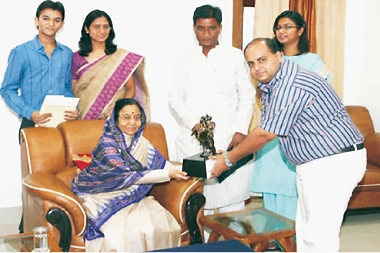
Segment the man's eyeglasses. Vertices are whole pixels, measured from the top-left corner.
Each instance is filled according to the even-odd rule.
[[[283,26],[276,26],[272,29],[274,29],[274,31],[278,31],[282,29],[287,30],[289,30],[293,28],[297,28],[298,30],[299,26],[295,26],[285,25]]]

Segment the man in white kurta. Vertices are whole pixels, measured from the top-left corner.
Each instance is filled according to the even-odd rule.
[[[176,149],[176,160],[181,162],[185,158],[203,152],[198,140],[191,134],[193,129],[197,129],[201,116],[210,115],[215,123],[214,138],[216,150],[226,150],[230,146],[236,146],[248,132],[249,125],[253,110],[255,94],[248,68],[242,51],[231,46],[225,46],[219,45],[218,38],[221,28],[221,11],[218,15],[219,8],[206,5],[197,8],[194,13],[194,30],[200,45],[183,53],[178,59],[175,66],[174,82],[169,93],[169,104],[173,114],[180,126],[180,131],[175,141]],[[250,198],[250,180],[253,166],[251,161],[236,171],[220,184],[217,179],[205,180],[204,194],[206,198],[205,213],[210,215],[216,208],[221,212],[232,211],[244,209],[244,200]],[[210,12],[213,16],[207,16]]]

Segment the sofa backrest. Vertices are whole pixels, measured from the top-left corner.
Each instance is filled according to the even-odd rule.
[[[65,156],[65,144],[60,132],[57,128],[33,127],[22,129],[20,135],[21,168],[22,170],[22,178],[26,177],[29,174],[39,171],[45,171],[54,174],[66,167]]]
[[[69,121],[61,123],[57,127],[60,131],[63,137],[66,146],[65,153],[66,162],[67,166],[74,166],[73,161],[73,154],[91,154],[94,148],[96,147],[98,140],[102,134],[105,120],[78,120],[76,121]]]
[[[78,154],[90,154],[96,146],[101,135],[102,135],[105,121],[103,120],[80,120],[76,121],[70,121],[59,124],[57,127],[61,132],[66,146],[65,154],[66,160],[66,164],[69,166],[74,166],[73,161],[73,155]],[[155,123],[147,123],[145,127],[143,135],[157,148],[166,159],[168,159],[168,150],[167,146],[165,133],[163,128],[161,124]]]
[[[158,149],[159,152],[163,155],[166,160],[169,160],[168,150],[165,132],[163,127],[162,125],[158,123],[151,122],[146,124],[144,131],[143,136],[150,141],[153,146]]]
[[[352,119],[354,124],[357,126],[365,138],[368,134],[371,134],[375,132],[374,127],[374,125],[369,112],[367,108],[363,106],[355,106],[351,105],[353,106],[346,106],[347,111]]]
[[[26,177],[29,174],[39,171],[49,172],[55,174],[69,166],[73,166],[73,154],[90,154],[96,146],[99,138],[102,134],[104,125],[104,120],[78,120],[60,123],[56,128],[44,128],[46,127],[36,128],[32,127],[22,129],[21,134],[20,143],[22,178]],[[168,159],[168,151],[165,133],[161,124],[151,122],[146,124],[143,135],[157,148],[166,159]]]

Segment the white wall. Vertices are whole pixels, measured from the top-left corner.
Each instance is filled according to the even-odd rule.
[[[178,130],[177,124],[168,110],[167,98],[168,88],[171,83],[174,61],[180,52],[196,44],[195,37],[192,28],[192,17],[194,9],[198,6],[205,4],[212,4],[221,8],[223,12],[223,28],[221,37],[221,44],[231,44],[232,38],[232,0],[193,0],[189,1],[167,0],[128,0],[124,1],[116,0],[76,0],[61,0],[66,10],[65,26],[59,33],[57,37],[58,41],[71,47],[73,51],[77,51],[77,43],[79,39],[81,26],[86,15],[93,9],[101,9],[107,12],[112,18],[116,35],[116,43],[121,47],[145,56],[146,60],[146,78],[151,94],[152,120],[163,124],[167,135],[170,156],[173,156],[174,140]],[[2,99],[0,99],[0,118],[1,122],[0,139],[0,208],[17,206],[21,206],[21,179],[18,137],[19,120],[7,107]],[[2,82],[10,50],[17,45],[31,39],[35,36],[34,20],[36,9],[42,0],[21,0],[17,1],[0,1],[0,26],[1,30],[0,53],[0,82]]]
[[[380,79],[378,74],[380,54],[379,46],[380,36],[379,31],[380,17],[377,12],[380,8],[380,1],[376,0],[367,0],[361,1],[347,0],[346,18],[345,63],[345,79],[344,100],[345,104],[357,104],[366,106],[370,112],[377,132],[380,132]]]
[[[249,42],[253,39],[254,34],[254,30],[255,12],[255,8],[253,7],[244,7],[243,14],[243,28],[242,45],[242,49],[244,49]]]

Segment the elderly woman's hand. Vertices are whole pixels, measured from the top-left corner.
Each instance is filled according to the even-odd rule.
[[[177,169],[170,169],[169,172],[169,177],[172,178],[179,180],[187,180],[189,179],[189,175],[188,177],[187,172]]]

